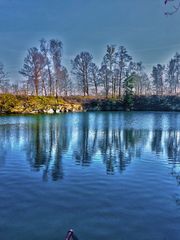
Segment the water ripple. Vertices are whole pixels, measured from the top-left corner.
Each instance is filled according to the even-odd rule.
[[[158,240],[163,239],[179,240],[180,230],[180,129],[179,121],[180,113],[139,113],[107,113],[85,113],[63,114],[51,116],[0,116],[0,239],[5,240],[35,240],[64,239],[66,232],[70,227],[75,229],[79,239],[94,240],[104,239],[125,240],[129,239]]]

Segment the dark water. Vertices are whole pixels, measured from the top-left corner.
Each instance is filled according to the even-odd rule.
[[[162,240],[180,240],[180,113],[122,113],[78,113],[47,116],[16,116],[0,117],[0,240],[63,240],[68,228],[74,228],[80,240]]]

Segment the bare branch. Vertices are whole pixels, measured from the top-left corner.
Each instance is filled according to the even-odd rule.
[[[178,0],[179,2],[179,3],[176,4],[178,5],[173,5],[172,8],[172,10],[166,11],[164,14],[167,16],[175,14],[180,8],[180,1],[180,0]],[[164,4],[166,5],[171,2],[174,2],[176,0],[165,0]]]

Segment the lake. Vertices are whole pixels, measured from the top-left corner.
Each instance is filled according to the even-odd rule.
[[[71,113],[55,115],[20,116],[0,116],[0,240],[64,240],[67,230],[73,227],[79,240],[168,240],[180,240],[180,113],[146,112],[91,112],[87,113]]]

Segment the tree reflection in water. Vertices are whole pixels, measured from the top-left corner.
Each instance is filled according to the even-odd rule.
[[[27,158],[31,165],[34,170],[38,171],[43,168],[43,179],[48,181],[48,176],[51,175],[53,181],[63,178],[63,172],[62,159],[63,155],[68,149],[68,134],[71,129],[66,126],[66,122],[60,120],[55,122],[53,117],[52,121],[47,117],[42,117],[36,118],[33,124],[28,125],[27,133],[28,145],[26,145]]]
[[[167,158],[168,162],[172,169],[172,174],[176,179],[178,184],[180,184],[180,131],[175,129],[163,129],[162,124],[164,119],[155,117],[153,129],[139,128],[130,128],[124,125],[126,119],[122,120],[123,124],[118,124],[119,118],[114,124],[114,119],[111,114],[102,113],[98,114],[82,113],[84,114],[64,114],[52,116],[41,116],[27,117],[25,124],[8,124],[0,125],[0,144],[1,148],[0,155],[0,166],[2,165],[6,155],[7,150],[15,147],[25,151],[32,170],[37,171],[42,171],[43,180],[47,181],[50,176],[53,181],[62,179],[64,175],[63,165],[65,165],[68,157],[74,160],[77,165],[90,166],[93,161],[101,161],[105,166],[107,174],[114,174],[118,172],[122,173],[133,160],[143,158],[142,154],[146,151],[154,153],[158,155],[162,154]],[[168,118],[169,125],[175,124],[175,117]]]
[[[7,150],[6,146],[9,145],[10,148],[10,128],[6,126],[5,128],[4,125],[0,125],[0,144],[1,148],[0,153],[0,167],[4,165],[5,164],[5,160],[7,152]]]

